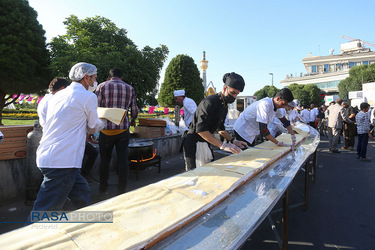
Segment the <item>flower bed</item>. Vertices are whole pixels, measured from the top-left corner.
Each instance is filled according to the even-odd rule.
[[[20,120],[27,119],[25,120],[34,119],[38,119],[38,115],[36,111],[37,110],[16,110],[4,109],[2,113],[2,118],[5,119],[13,119]]]

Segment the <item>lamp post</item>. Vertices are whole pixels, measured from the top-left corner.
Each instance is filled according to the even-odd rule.
[[[273,73],[270,73],[268,74],[272,76],[272,87],[273,85]]]

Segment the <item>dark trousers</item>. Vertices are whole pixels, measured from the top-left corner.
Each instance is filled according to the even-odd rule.
[[[100,191],[103,192],[107,190],[108,186],[109,172],[109,168],[112,156],[113,147],[116,147],[117,164],[118,178],[118,193],[124,193],[126,188],[129,173],[128,150],[129,139],[130,137],[129,130],[127,130],[120,134],[111,136],[100,133],[99,138],[100,164]]]
[[[194,134],[189,134],[187,133],[184,138],[183,144],[183,148],[185,164],[185,170],[188,171],[196,168],[196,150],[197,146],[196,145],[197,141]]]
[[[344,131],[343,129],[345,141],[345,148],[352,147],[354,147],[355,143],[355,136],[356,128],[354,124],[345,123],[344,126]]]
[[[82,167],[81,172],[82,176],[87,176],[90,172],[95,162],[98,155],[98,150],[92,145],[88,142],[86,142],[85,150],[84,155],[84,159],[82,163]],[[86,157],[86,161],[85,159]]]
[[[234,129],[235,139],[241,141],[246,142],[248,147],[254,147],[255,145],[255,138],[254,141],[251,143],[250,144],[247,140],[243,139]],[[244,150],[243,148],[242,150]]]
[[[367,148],[369,137],[368,133],[364,134],[358,134],[358,138],[357,153],[361,158],[366,158]]]

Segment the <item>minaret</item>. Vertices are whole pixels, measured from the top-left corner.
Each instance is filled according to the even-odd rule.
[[[205,53],[207,52],[203,51],[203,60],[200,61],[200,67],[202,70],[202,77],[203,81],[204,91],[207,91],[207,84],[206,75],[206,71],[208,67],[208,61],[206,59]]]

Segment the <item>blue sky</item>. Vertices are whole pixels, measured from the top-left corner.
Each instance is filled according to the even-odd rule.
[[[163,81],[165,70],[172,58],[179,54],[185,54],[191,56],[198,66],[204,50],[208,61],[207,82],[212,81],[217,89],[221,90],[223,85],[222,76],[228,72],[236,72],[244,77],[246,84],[245,91],[240,95],[250,95],[267,85],[272,85],[270,72],[274,74],[274,86],[281,88],[280,80],[284,79],[287,74],[294,74],[306,73],[302,60],[310,52],[314,55],[327,55],[332,47],[337,55],[340,51],[340,43],[348,42],[341,35],[357,38],[375,44],[375,34],[374,30],[375,16],[373,12],[375,8],[375,1],[322,0],[310,1],[278,1],[274,0],[264,1],[241,0],[237,1],[205,0],[191,0],[187,1],[177,0],[141,0],[137,1],[119,0],[112,1],[92,0],[29,0],[29,4],[38,12],[38,19],[46,31],[47,42],[56,36],[65,34],[64,19],[72,14],[76,15],[81,19],[97,15],[105,17],[114,22],[117,27],[126,29],[131,40],[141,48],[147,45],[155,48],[160,44],[166,45],[170,52],[161,74],[161,82]]]

